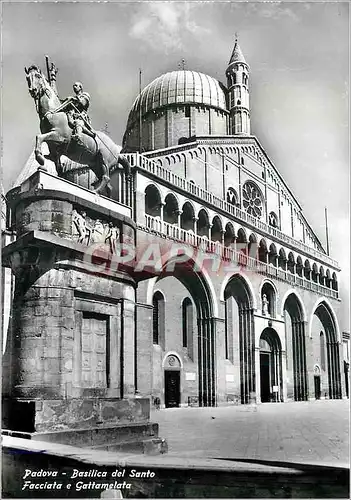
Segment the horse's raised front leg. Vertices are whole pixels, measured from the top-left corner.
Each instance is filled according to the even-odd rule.
[[[42,153],[41,147],[43,142],[47,142],[50,141],[55,142],[59,144],[63,142],[64,142],[65,139],[60,135],[58,131],[54,130],[44,134],[39,134],[36,136],[35,153],[35,157],[37,162],[43,167],[45,163],[45,159]]]

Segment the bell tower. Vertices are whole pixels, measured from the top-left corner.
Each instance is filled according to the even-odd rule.
[[[234,47],[226,72],[228,92],[228,108],[230,112],[229,121],[229,126],[228,135],[250,135],[250,122],[249,99],[249,67],[246,61],[239,45],[237,36],[236,35]]]

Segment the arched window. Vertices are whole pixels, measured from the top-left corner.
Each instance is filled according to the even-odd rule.
[[[233,245],[235,242],[235,234],[233,226],[231,223],[227,223],[225,227],[224,241],[224,245],[227,247]]]
[[[292,252],[289,252],[288,257],[287,264],[287,268],[290,273],[295,274],[295,260],[294,256]]]
[[[235,133],[237,134],[241,133],[242,129],[242,113],[240,112],[235,114]]]
[[[186,230],[190,230],[194,231],[195,217],[195,215],[193,207],[189,202],[185,202],[185,203],[182,208],[181,219],[181,228]]]
[[[320,358],[321,368],[324,372],[325,370],[325,343],[324,334],[321,330],[320,335]]]
[[[296,262],[296,272],[299,277],[302,277],[303,275],[303,265],[302,260],[300,256],[298,256]]]
[[[186,297],[182,303],[182,339],[183,347],[188,348],[191,341],[192,334],[193,328],[193,306],[190,298]]]
[[[258,248],[258,260],[263,263],[267,263],[267,259],[268,251],[266,241],[263,239],[261,239]]]
[[[257,250],[258,252],[257,238],[255,234],[253,233],[251,233],[249,237],[248,250],[248,256],[252,258],[257,259]]]
[[[222,223],[219,217],[217,216],[215,216],[212,221],[211,234],[211,240],[221,242],[222,240]]]
[[[153,185],[150,185],[146,188],[145,193],[145,213],[154,217],[160,217],[161,213],[161,199],[160,194],[157,188]]]
[[[320,266],[319,271],[319,282],[321,285],[325,285],[325,277],[324,270],[323,266]]]
[[[284,270],[286,270],[286,265],[287,261],[286,256],[284,249],[280,249],[278,257],[278,267]]]
[[[161,345],[164,343],[165,321],[165,313],[164,298],[161,292],[157,291],[153,296],[153,344]]]
[[[200,236],[204,236],[208,237],[209,235],[209,228],[210,226],[207,212],[205,210],[201,209],[199,212],[198,216],[197,225],[197,234]]]
[[[318,281],[318,269],[316,264],[314,263],[312,267],[312,271],[311,276],[313,282],[317,283]]]
[[[336,274],[337,273],[333,272],[332,277],[332,289],[336,291],[338,291],[338,284]]]
[[[163,217],[165,222],[172,224],[177,224],[178,220],[178,210],[179,210],[177,201],[174,195],[172,194],[168,194],[165,199],[165,204],[163,208]]]
[[[303,272],[305,279],[310,280],[311,278],[311,268],[310,263],[308,259],[305,260],[304,268]]]
[[[273,242],[269,248],[269,264],[274,265],[272,266],[277,267],[277,263],[278,257],[276,247]]]

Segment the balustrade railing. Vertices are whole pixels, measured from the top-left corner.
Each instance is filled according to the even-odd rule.
[[[182,190],[187,192],[199,199],[208,203],[242,221],[250,224],[259,230],[306,253],[332,266],[338,268],[338,262],[314,248],[310,247],[304,243],[289,236],[283,233],[278,229],[267,224],[246,213],[246,212],[209,192],[197,185],[181,177],[169,170],[159,165],[155,160],[149,159],[138,153],[129,153],[125,155],[128,159],[132,167],[138,167],[148,172],[162,180],[168,182]]]
[[[261,261],[248,255],[242,251],[238,251],[234,246],[226,246],[217,241],[212,241],[205,236],[196,235],[193,231],[183,229],[178,226],[168,223],[158,218],[149,215],[145,215],[145,226],[139,226],[140,229],[162,235],[174,240],[188,244],[206,253],[218,255],[221,259],[235,263],[244,268],[287,282],[332,298],[338,298],[338,291],[329,288],[292,273],[288,270],[282,269],[266,262]]]

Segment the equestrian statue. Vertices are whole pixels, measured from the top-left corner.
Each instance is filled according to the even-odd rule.
[[[131,174],[131,168],[129,162],[121,153],[122,147],[115,144],[109,136],[101,131],[93,131],[88,113],[90,102],[90,95],[84,91],[81,82],[76,82],[73,86],[74,95],[61,101],[58,95],[56,84],[57,67],[52,63],[50,68],[46,57],[47,71],[47,78],[37,66],[33,65],[25,69],[29,92],[35,102],[40,121],[41,134],[36,135],[35,158],[42,167],[45,162],[41,147],[43,142],[47,143],[50,153],[46,157],[54,162],[58,175],[61,176],[63,171],[60,159],[62,154],[77,163],[88,166],[95,174],[97,179],[93,186],[96,193],[106,191],[109,197],[112,189],[109,174],[111,168],[120,163],[128,179]]]

